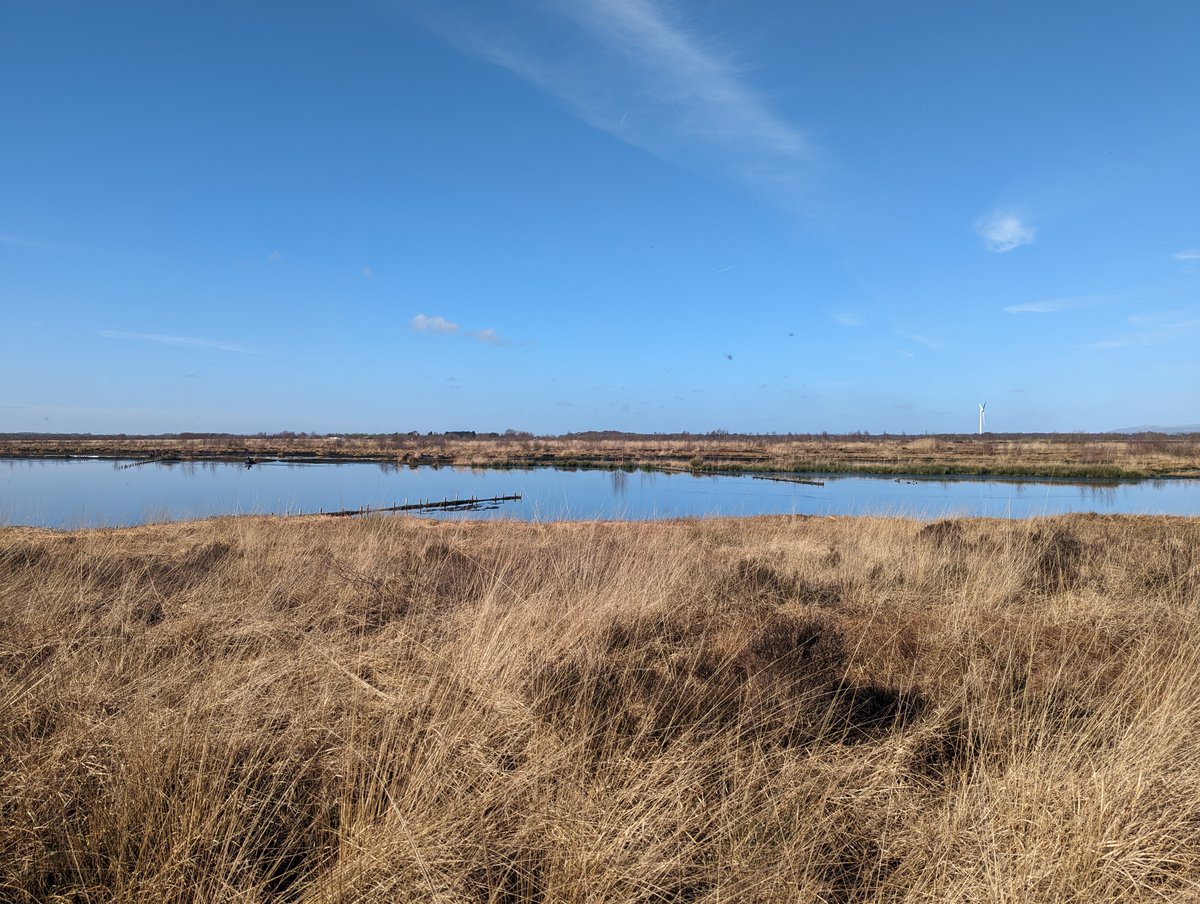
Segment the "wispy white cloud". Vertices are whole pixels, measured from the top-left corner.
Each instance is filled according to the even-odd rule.
[[[104,338],[115,339],[124,339],[149,342],[163,345],[206,348],[229,352],[248,354],[256,354],[254,349],[233,343],[194,337],[154,334],[109,330],[102,330],[98,334]]]
[[[858,327],[864,324],[863,318],[858,314],[851,312],[846,312],[834,312],[832,315],[833,320],[839,325],[845,327]]]
[[[565,104],[572,113],[590,125],[668,161],[700,172],[724,174],[766,193],[787,206],[799,206],[813,179],[818,156],[808,136],[773,110],[730,57],[681,19],[687,7],[650,0],[597,0],[569,3],[524,3],[513,0],[471,4],[417,3],[407,7],[417,18],[461,50],[509,70]]]
[[[508,340],[498,335],[494,329],[489,328],[485,329],[464,332],[465,337],[466,336],[488,344],[497,345],[503,345],[510,344]]]
[[[944,347],[944,343],[938,340],[930,338],[926,336],[897,329],[895,334],[899,337],[921,345],[930,350],[936,350]]]
[[[1032,244],[1035,240],[1036,228],[1026,224],[1018,213],[1010,210],[998,209],[976,220],[974,224],[975,231],[980,235],[988,249],[995,253],[1006,253],[1024,245]]]
[[[1185,322],[1196,316],[1196,308],[1178,308],[1170,310],[1149,311],[1133,314],[1127,317],[1127,322],[1136,327],[1145,328],[1157,327],[1173,323]]]
[[[1200,248],[1188,249],[1182,250],[1174,254],[1173,259],[1181,261],[1200,261]]]
[[[32,411],[40,415],[46,412],[50,412],[62,414],[97,414],[122,416],[141,415],[173,415],[179,412],[168,409],[130,408],[67,406],[32,404],[7,404],[0,405],[0,409]]]
[[[1200,319],[1190,319],[1167,323],[1157,328],[1140,330],[1110,339],[1092,343],[1088,347],[1098,349],[1116,349],[1165,345],[1180,340],[1193,338],[1200,329]],[[1138,323],[1147,323],[1149,319],[1139,319]]]
[[[12,235],[0,235],[0,245],[5,245],[32,249],[45,250],[55,249],[61,246],[50,243],[32,240]]]
[[[1004,307],[1003,311],[1010,313],[1054,313],[1091,308],[1111,303],[1116,300],[1116,296],[1072,296],[1017,304]]]
[[[418,313],[411,321],[412,328],[421,332],[450,333],[457,333],[460,328],[459,324],[448,320],[440,316],[429,317],[423,313]]]
[[[411,321],[412,328],[420,332],[435,333],[457,335],[492,345],[510,345],[511,341],[501,336],[492,328],[473,330],[465,330],[457,323],[440,316],[429,316],[419,312]]]

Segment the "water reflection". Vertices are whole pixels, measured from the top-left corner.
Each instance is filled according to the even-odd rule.
[[[0,462],[0,522],[60,527],[117,524],[240,513],[311,513],[402,505],[432,500],[522,496],[492,511],[443,514],[438,517],[509,517],[534,520],[778,514],[875,514],[938,517],[953,515],[1019,517],[1077,511],[1200,515],[1200,480],[1160,480],[1137,482],[997,479],[825,476],[822,486],[760,480],[742,476],[615,470],[491,469],[402,465],[397,462],[324,464],[308,462],[266,461],[247,469],[244,462],[121,462],[78,460],[12,460]]]
[[[1106,486],[1086,487],[1079,487],[1080,498],[1098,504],[1106,508],[1110,508],[1115,504],[1117,495],[1117,488],[1114,486]]]
[[[612,488],[612,493],[614,498],[623,498],[628,488],[628,480],[629,476],[627,472],[623,470],[614,470],[610,472],[610,480]]]

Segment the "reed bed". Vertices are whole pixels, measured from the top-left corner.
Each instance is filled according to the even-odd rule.
[[[746,473],[778,471],[828,473],[1007,476],[1112,479],[1200,477],[1200,435],[1001,434],[921,436],[848,435],[628,434],[606,432],[543,437],[513,432],[509,434],[412,434],[325,436],[298,434],[239,436],[226,435],[135,437],[118,436],[0,435],[0,458],[58,457],[79,455],[158,461],[236,460],[371,461],[399,466],[531,467],[656,469]]]
[[[645,523],[448,523],[390,516],[353,520],[244,518],[68,533],[18,528],[0,529],[0,901],[868,902],[1196,901],[1200,890],[1200,524],[1186,519],[1071,516],[1031,521],[776,518]]]

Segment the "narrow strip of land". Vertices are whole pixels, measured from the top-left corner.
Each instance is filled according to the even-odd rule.
[[[0,459],[93,457],[151,462],[192,461],[234,461],[251,464],[266,459],[297,463],[364,461],[413,467],[432,466],[507,468],[546,467],[806,475],[839,474],[939,476],[943,475],[1123,479],[1200,477],[1200,434],[1012,434],[901,436],[845,435],[629,434],[601,432],[542,437],[525,434],[481,434],[467,431],[441,434],[313,435],[283,433],[276,435],[181,434],[157,436],[123,436],[0,434]]]

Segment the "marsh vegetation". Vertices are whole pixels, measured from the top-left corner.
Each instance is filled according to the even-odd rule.
[[[0,529],[0,898],[13,901],[1194,901],[1200,876],[1200,524],[1183,519],[1076,516],[1033,521],[768,518],[639,523],[441,523],[412,519],[226,519],[78,533]]]
[[[728,473],[771,472],[1058,477],[1129,479],[1152,477],[1200,477],[1200,436],[1153,434],[1002,434],[921,436],[873,435],[741,435],[718,431],[707,434],[638,434],[598,432],[543,437],[514,431],[501,434],[462,431],[440,434],[367,434],[331,436],[288,433],[272,435],[178,434],[159,436],[118,436],[10,434],[0,437],[0,458],[60,457],[78,455],[170,461],[277,458],[296,461],[370,460],[411,466],[444,465],[501,468],[543,467],[681,470]]]

